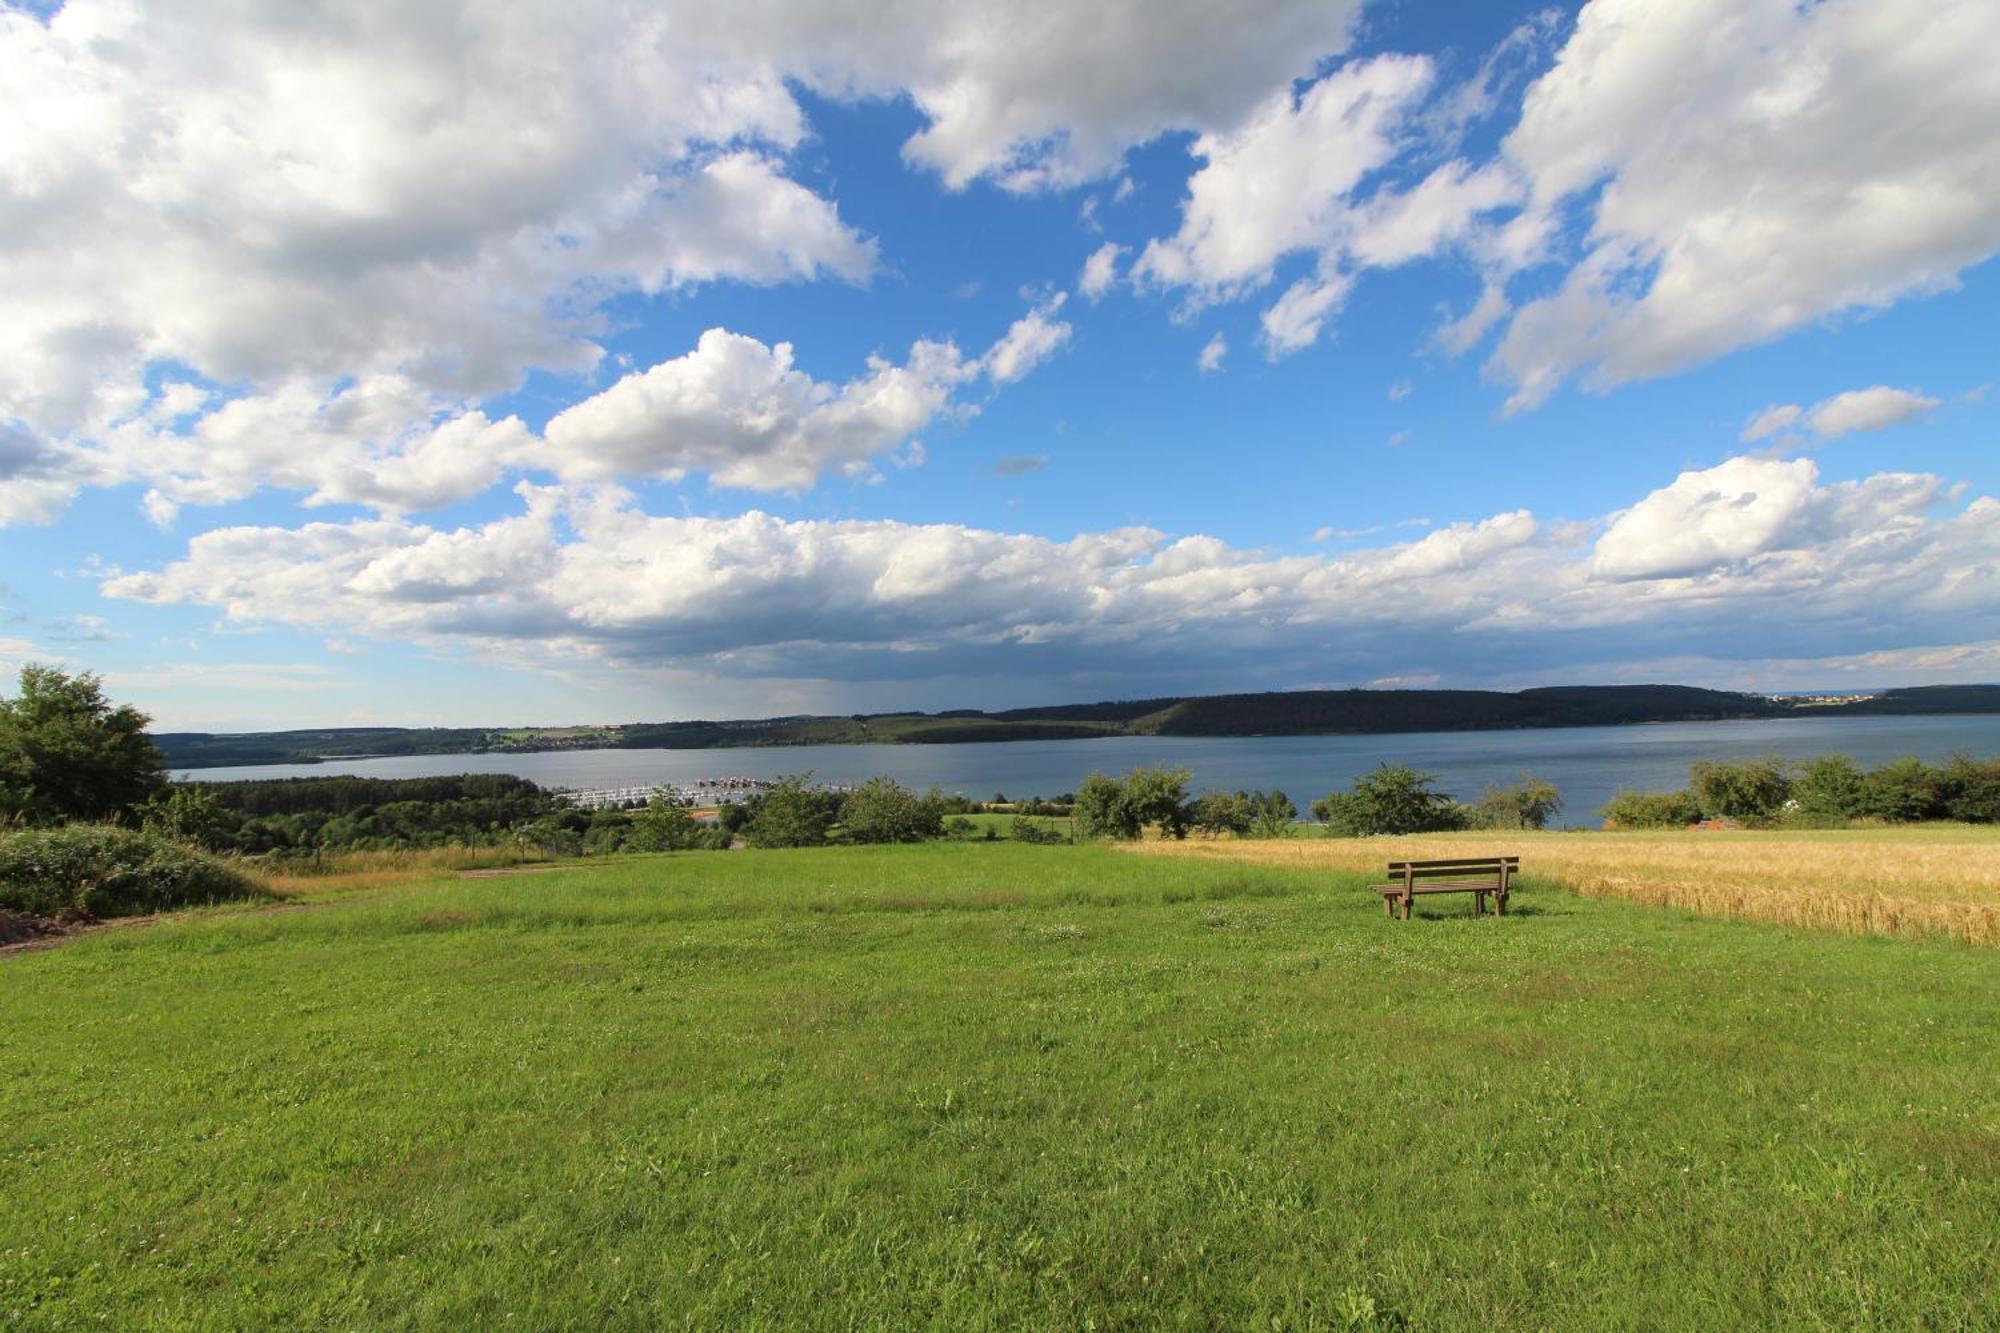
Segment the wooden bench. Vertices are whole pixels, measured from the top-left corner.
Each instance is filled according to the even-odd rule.
[[[1393,881],[1369,886],[1382,895],[1386,915],[1393,919],[1399,902],[1403,920],[1409,920],[1415,895],[1466,893],[1474,895],[1475,916],[1482,915],[1487,896],[1492,895],[1497,915],[1504,915],[1512,878],[1518,873],[1518,856],[1390,862],[1387,870]]]

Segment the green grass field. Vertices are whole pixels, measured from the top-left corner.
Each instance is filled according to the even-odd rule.
[[[1509,918],[1386,921],[1359,876],[1065,847],[962,845],[676,856],[501,878],[428,880],[275,910],[223,912],[99,933],[0,964],[0,1327],[778,1327],[1992,1328],[2000,1287],[2000,959],[1962,943],[1810,934],[1526,886]]]
[[[958,816],[971,823],[981,837],[989,827],[998,838],[1005,839],[1011,837],[1015,820],[1020,816],[1010,812],[994,812]],[[1068,816],[1056,817],[1033,817],[1036,823],[1052,829],[1062,836],[1071,836],[1074,821]]]

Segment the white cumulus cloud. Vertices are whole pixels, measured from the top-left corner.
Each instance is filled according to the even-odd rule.
[[[103,581],[109,597],[215,607],[234,620],[502,652],[698,671],[738,679],[1012,678],[1112,671],[1136,678],[1254,660],[1281,674],[1320,668],[1365,681],[1411,662],[1464,663],[1483,676],[1696,651],[1753,657],[1820,656],[2000,637],[2000,500],[1963,501],[1937,476],[1887,473],[1852,482],[1821,483],[1812,462],[1741,458],[1684,475],[1602,522],[1546,520],[1524,510],[1445,525],[1416,540],[1312,556],[1287,556],[1138,528],[1086,533],[1066,541],[950,524],[652,516],[621,491],[522,486],[522,512],[484,524],[442,529],[398,519],[223,529],[194,537],[180,561]]]
[[[954,390],[977,372],[949,343],[919,342],[901,366],[875,357],[866,375],[842,385],[819,382],[796,368],[790,343],[771,345],[718,327],[705,332],[692,352],[622,378],[606,390],[553,416],[544,431],[548,447],[538,460],[568,480],[655,477],[678,481],[692,471],[705,472],[721,486],[766,490],[804,489],[830,467],[859,464],[886,452],[935,420],[946,408]]]
[[[1740,433],[1739,438],[1742,442],[1753,442],[1768,438],[1793,426],[1800,418],[1803,409],[1794,404],[1782,404],[1769,407],[1755,414],[1748,420]]]
[[[1817,404],[1805,418],[1816,434],[1829,438],[1857,432],[1879,430],[1919,415],[1939,405],[1940,400],[1917,392],[1878,385],[1870,388],[1845,392]]]
[[[1962,270],[2000,250],[2000,66],[1988,55],[2000,41],[2000,8],[1975,0],[1800,4],[1787,0],[1594,0],[1583,8],[1554,68],[1531,85],[1503,155],[1530,184],[1526,231],[1551,231],[1573,210],[1587,222],[1582,253],[1553,292],[1523,304],[1490,361],[1489,371],[1514,386],[1513,408],[1532,407],[1572,374],[1599,388],[1670,373],[1851,309],[1885,306],[1907,295],[1949,287]]]
[[[1097,300],[1118,281],[1118,262],[1126,247],[1114,243],[1106,242],[1095,250],[1087,259],[1079,277],[1078,289],[1086,298]]]
[[[1922,414],[1940,405],[1941,400],[1917,391],[1880,386],[1847,391],[1823,400],[1808,410],[1794,404],[1777,404],[1751,416],[1740,435],[1740,440],[1754,443],[1801,424],[1820,437],[1829,439],[1852,433],[1883,429]]]
[[[982,367],[996,384],[1005,384],[1020,379],[1053,354],[1069,340],[1072,330],[1070,325],[1056,317],[1067,299],[1065,293],[1057,293],[1015,321],[984,357]]]

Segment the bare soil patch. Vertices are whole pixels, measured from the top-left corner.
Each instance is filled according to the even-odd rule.
[[[20,912],[0,910],[0,953],[20,946],[58,939],[68,933],[68,928],[58,922]]]

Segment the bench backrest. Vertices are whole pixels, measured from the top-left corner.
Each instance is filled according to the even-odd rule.
[[[1435,860],[1401,861],[1387,863],[1390,874],[1416,878],[1437,877],[1485,872],[1498,874],[1504,869],[1511,873],[1518,869],[1519,856],[1458,858]]]

